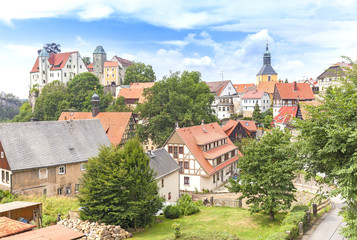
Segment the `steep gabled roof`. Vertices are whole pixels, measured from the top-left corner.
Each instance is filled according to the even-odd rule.
[[[277,74],[270,64],[264,64],[260,70],[257,74],[258,75],[277,75]]]
[[[62,112],[60,118],[59,116],[59,121],[68,120],[96,119],[99,119],[111,143],[116,146],[120,144],[123,138],[126,129],[133,114],[130,112],[99,112],[96,117],[92,117],[92,112]]]
[[[284,106],[280,108],[279,113],[274,119],[273,122],[276,123],[283,123],[281,124],[291,123],[291,122],[297,115],[299,106]]]
[[[241,125],[246,131],[249,135],[253,132],[255,132],[257,131],[257,127],[256,126],[255,121],[251,121],[239,120],[240,121],[233,120],[229,120],[223,128],[227,136],[231,136],[230,135],[238,124],[242,124]]]
[[[348,68],[352,68],[352,66],[350,64],[342,62],[339,62],[331,66],[327,69],[321,74],[316,78],[318,79],[322,79],[328,77],[338,77],[345,76],[345,69]]]
[[[150,159],[150,163],[149,164],[152,169],[156,172],[156,179],[159,179],[167,175],[176,171],[180,168],[178,164],[176,162],[164,148],[160,148],[147,153]]]
[[[78,53],[78,51],[74,52],[58,53],[56,54],[50,53],[50,58],[49,56],[48,61],[51,66],[50,70],[59,70],[63,68],[71,55],[75,53]],[[31,71],[31,73],[38,72],[39,70],[39,58],[38,56],[33,67]]]
[[[263,96],[265,92],[264,91],[260,91],[256,90],[257,91],[249,91],[245,93],[242,97],[242,99],[261,99]]]
[[[227,86],[230,81],[231,80],[226,80],[224,81],[207,82],[204,82],[209,86],[210,90],[210,92],[216,95],[216,96],[220,96],[225,87]]]
[[[48,121],[34,122],[6,123],[0,124],[0,141],[4,149],[11,170],[14,171],[54,166],[73,163],[84,162],[98,154],[98,150],[101,145],[110,145],[110,142],[99,120],[94,119],[92,120],[64,121]]]
[[[144,88],[122,88],[119,93],[118,96],[119,97],[121,96],[125,98],[126,99],[138,99],[138,103],[143,103],[145,99],[143,95]]]
[[[303,100],[314,100],[315,98],[314,94],[309,84],[310,83],[299,83],[293,82],[295,83],[278,83],[276,84],[276,88],[280,95],[281,99],[291,99],[298,100],[296,99]]]
[[[121,58],[117,56],[112,57],[117,60],[119,62],[120,62],[123,67],[127,67],[133,64],[133,62],[129,60]]]
[[[261,91],[267,92],[269,94],[273,94],[274,92],[275,86],[277,82],[273,81],[261,81],[257,87],[258,90]]]
[[[240,93],[247,92],[249,87],[255,86],[255,84],[233,84],[233,85],[238,93]]]
[[[233,150],[238,149],[232,142],[226,135],[222,128],[216,123],[207,124],[184,128],[176,129],[176,133],[180,136],[183,141],[207,174],[211,175],[222,169],[233,162],[234,162],[240,158],[238,157],[243,155],[238,151],[238,155],[214,167],[208,162],[207,158],[217,157]],[[223,145],[210,150],[206,152],[203,151],[198,147],[203,143],[213,142],[219,139],[226,139],[227,143]]]

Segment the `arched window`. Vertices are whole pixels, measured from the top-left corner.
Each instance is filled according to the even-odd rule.
[[[268,81],[271,81],[271,76],[269,74],[268,79]]]

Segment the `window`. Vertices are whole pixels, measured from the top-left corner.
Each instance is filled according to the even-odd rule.
[[[168,147],[168,152],[171,153],[173,153],[173,147],[171,146]]]
[[[73,68],[75,68],[75,65],[73,65]]]
[[[82,69],[82,65],[80,65],[80,69]]]
[[[45,61],[45,59],[42,59],[43,64]]]
[[[227,107],[227,111],[229,111],[229,107]]]
[[[6,183],[9,183],[9,178],[10,180],[9,173],[9,172],[6,172]]]
[[[184,152],[183,147],[179,147],[179,154],[183,154]]]
[[[82,171],[86,170],[86,166],[85,163],[81,163],[80,166],[81,171]]]
[[[40,168],[39,171],[39,179],[46,179],[48,177],[48,173],[47,168]]]
[[[174,158],[178,158],[178,147],[176,146],[174,146],[174,152],[173,156]]]
[[[112,68],[112,71],[114,71],[114,68]]]
[[[4,158],[4,153],[5,152],[1,151],[1,158]]]
[[[2,170],[2,182],[6,183],[5,182],[5,172],[6,171]]]
[[[79,184],[75,184],[75,193],[79,192],[79,189],[80,185]]]
[[[218,110],[221,111],[221,107],[220,106]]]
[[[70,195],[71,193],[71,185],[67,185],[69,186],[66,186],[66,193],[65,191],[66,195]]]
[[[58,78],[59,77],[59,73],[57,73]]]
[[[225,111],[225,107],[222,107],[223,111]]]
[[[172,199],[171,198],[171,192],[169,192],[168,195],[168,200]]]
[[[217,181],[221,180],[220,179],[220,176],[218,171],[217,176]]]
[[[189,169],[189,162],[184,162],[184,167],[185,169]]]
[[[148,150],[148,146],[146,146],[146,150]]]
[[[215,183],[215,175],[213,175],[213,183]]]
[[[57,191],[57,195],[62,195],[63,188],[62,190],[62,188],[58,188]]]
[[[185,185],[189,185],[189,177],[184,177],[184,183]]]
[[[221,157],[218,157],[217,160],[217,164],[218,166],[221,162]]]
[[[114,77],[114,74],[112,74],[112,77]]]
[[[182,173],[184,172],[183,167],[183,162],[181,161],[180,160],[179,165],[180,169],[179,172]]]
[[[65,166],[60,166],[58,170],[58,174],[65,174],[66,172]]]
[[[109,74],[106,74],[107,77],[109,77]],[[107,81],[107,83],[108,83],[108,82]]]
[[[164,185],[164,179],[162,179],[161,182],[161,186],[163,189]]]
[[[64,73],[64,77],[66,77],[66,73]]]

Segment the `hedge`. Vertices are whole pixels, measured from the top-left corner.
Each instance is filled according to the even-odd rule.
[[[285,233],[283,232],[276,232],[274,233],[269,235],[267,239],[265,240],[289,240],[289,236]]]
[[[175,219],[180,217],[180,208],[176,206],[168,205],[164,210],[164,216],[167,218],[171,219]]]

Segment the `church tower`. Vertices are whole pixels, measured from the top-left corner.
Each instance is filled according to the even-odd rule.
[[[107,55],[102,46],[97,46],[93,53],[93,73],[99,78],[102,85],[105,85],[102,83],[104,76],[103,78],[104,70],[104,64],[107,59]]]
[[[263,65],[257,75],[257,84],[258,86],[260,82],[265,81],[278,81],[277,78],[277,74],[271,65],[271,54],[269,51],[268,46],[268,42],[266,45],[266,50],[263,57]]]
[[[48,61],[50,57],[49,53],[43,48],[39,54],[39,82],[40,86],[43,86],[47,84],[48,78],[48,66],[49,62]]]

